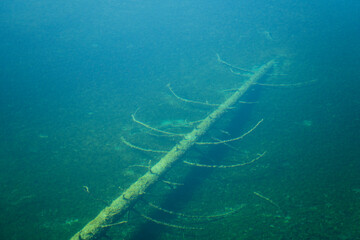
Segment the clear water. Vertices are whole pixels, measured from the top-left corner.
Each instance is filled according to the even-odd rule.
[[[113,239],[360,239],[360,164],[359,159],[360,79],[360,3],[355,1],[103,1],[13,1],[3,0],[0,5],[0,92],[0,239],[68,239],[90,221],[109,203],[147,171],[135,165],[155,164],[163,154],[146,153],[128,147],[121,141],[122,137],[143,148],[169,150],[180,138],[161,136],[132,121],[131,115],[138,109],[136,116],[138,120],[157,128],[178,133],[191,131],[186,123],[202,119],[215,108],[182,102],[172,95],[166,85],[170,82],[174,91],[183,98],[210,103],[222,103],[232,92],[227,90],[240,86],[246,78],[231,73],[228,68],[217,61],[217,53],[227,62],[240,67],[254,70],[276,56],[281,56],[272,74],[263,79],[263,83],[279,85],[315,81],[303,86],[254,86],[241,100],[256,103],[239,105],[229,111],[216,123],[202,140],[227,139],[242,135],[263,118],[262,124],[244,139],[221,146],[198,146],[192,149],[166,175],[164,179],[185,184],[175,188],[160,182],[146,193],[146,200],[174,212],[205,216],[237,211],[217,220],[192,219],[159,212],[140,201],[133,207],[155,219],[175,225],[199,227],[204,230],[180,230],[148,222],[132,211],[128,224],[109,228],[106,237]],[[266,150],[266,155],[254,163],[240,168],[218,169],[200,169],[183,164],[182,160],[213,165],[230,165],[248,161]]]

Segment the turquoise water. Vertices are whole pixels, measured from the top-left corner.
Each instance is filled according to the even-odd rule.
[[[65,3],[58,1],[6,1],[1,2],[0,27],[1,37],[0,104],[0,239],[68,239],[95,217],[100,211],[147,171],[142,165],[155,164],[164,154],[139,151],[124,144],[122,138],[139,147],[168,151],[179,141],[179,137],[165,137],[134,122],[130,116],[136,112],[136,119],[155,128],[178,133],[189,132],[197,121],[205,118],[215,107],[183,102],[175,97],[167,87],[168,82],[179,97],[195,101],[221,103],[232,94],[231,89],[241,86],[247,77],[234,74],[217,60],[217,54],[228,63],[253,71],[274,57],[279,57],[273,71],[260,82],[276,86],[253,86],[241,100],[252,104],[238,104],[235,109],[230,109],[200,141],[236,138],[251,129],[259,120],[264,119],[259,126],[242,140],[223,145],[195,146],[165,175],[165,180],[185,184],[180,186],[171,186],[160,182],[147,192],[144,199],[165,209],[182,214],[205,216],[235,212],[216,219],[192,218],[163,213],[151,207],[144,201],[137,202],[128,216],[123,216],[129,223],[109,228],[106,239],[349,239],[360,239],[360,202],[359,121],[360,111],[359,84],[360,70],[359,21],[360,4],[356,1],[212,1],[157,1],[153,2],[131,1],[74,1]],[[226,169],[200,168],[183,164],[182,160],[211,165],[233,165],[249,161],[265,151],[264,157],[246,166]],[[184,230],[151,223],[135,212],[141,212],[154,219],[173,225],[203,229]],[[300,86],[295,84],[311,82]]]

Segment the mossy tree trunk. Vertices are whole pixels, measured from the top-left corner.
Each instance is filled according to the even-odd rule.
[[[106,230],[106,226],[112,224],[120,219],[136,202],[146,191],[150,186],[157,182],[160,176],[161,176],[178,160],[195,144],[197,140],[207,132],[214,122],[218,119],[233,105],[238,101],[240,97],[244,95],[246,91],[267,73],[273,65],[275,61],[271,60],[263,66],[256,72],[238,89],[223,103],[220,105],[210,114],[196,127],[189,133],[184,136],[168,153],[145,174],[135,182],[107,207],[103,209],[100,213],[81,230],[74,235],[70,240],[86,240],[95,239],[101,235]]]

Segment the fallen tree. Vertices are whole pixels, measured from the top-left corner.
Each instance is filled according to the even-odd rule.
[[[274,64],[275,60],[271,60],[260,68],[229,97],[204,119],[189,133],[183,135],[182,139],[156,163],[153,167],[149,167],[148,172],[141,177],[135,182],[108,206],[103,209],[98,215],[71,238],[71,240],[85,240],[96,239],[104,233],[109,226],[117,225],[123,223],[124,221],[116,223],[121,219],[121,217],[131,209],[146,191],[151,186],[158,181],[160,177],[170,169],[174,163],[178,160],[196,143],[199,138],[205,134],[216,120],[217,120],[240,99],[252,85],[256,84],[271,68]]]

